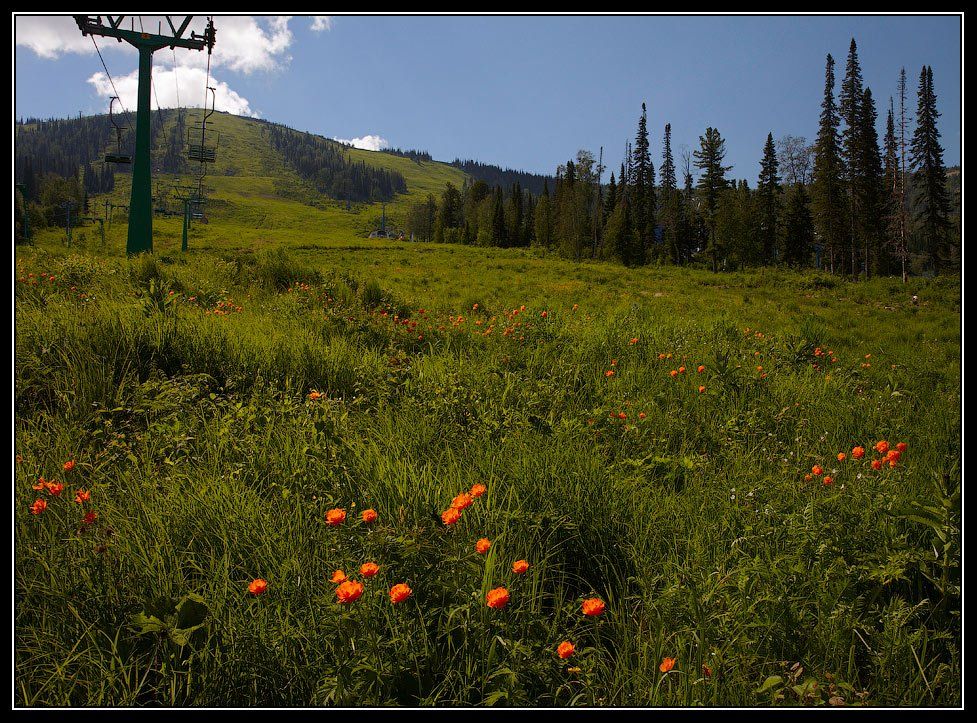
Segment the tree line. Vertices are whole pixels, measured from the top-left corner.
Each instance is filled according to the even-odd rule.
[[[459,189],[449,183],[442,194],[411,205],[406,226],[415,239],[497,246],[537,246],[570,258],[611,260],[630,266],[658,263],[702,265],[715,271],[766,265],[821,268],[833,273],[855,277],[898,274],[905,278],[913,268],[934,273],[958,268],[960,239],[940,139],[932,67],[922,67],[918,83],[914,130],[909,135],[906,73],[901,71],[897,101],[889,98],[883,139],[876,130],[878,111],[872,92],[863,82],[856,44],[853,38],[837,99],[833,56],[826,57],[824,92],[816,141],[788,135],[775,142],[772,132],[766,136],[756,186],[727,176],[726,143],[717,127],[706,128],[693,152],[683,152],[676,165],[670,124],[664,125],[658,169],[651,154],[645,103],[642,108],[633,142],[627,142],[625,159],[604,183],[602,157],[585,150],[557,168],[552,187],[544,176],[538,192],[519,182],[501,183],[472,174],[467,165],[458,165],[475,177]]]
[[[395,171],[370,166],[362,161],[351,161],[342,144],[311,134],[301,133],[277,124],[267,124],[262,129],[262,134],[285,161],[300,177],[312,183],[318,192],[338,200],[357,202],[389,201],[398,193],[406,193],[407,185],[403,175]]]

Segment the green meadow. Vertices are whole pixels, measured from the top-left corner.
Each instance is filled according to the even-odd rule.
[[[18,705],[304,705],[946,706],[961,703],[961,291],[959,277],[849,283],[830,276],[765,270],[740,274],[571,262],[530,252],[367,239],[336,219],[347,211],[274,198],[270,179],[215,176],[211,223],[194,225],[190,253],[180,254],[177,222],[159,218],[156,255],[126,260],[121,222],[103,245],[90,230],[67,249],[53,232],[15,254],[15,700]],[[487,488],[450,526],[441,518],[454,499],[477,483]],[[363,585],[361,597],[343,604],[337,599],[336,569]],[[892,465],[874,447],[882,440],[905,448]],[[487,607],[487,593],[502,587],[509,595],[504,608]],[[607,606],[599,616],[584,615],[581,603],[596,597]],[[388,591],[402,582],[412,594],[394,605]],[[326,512],[345,509],[344,523],[328,525]],[[380,566],[372,578],[359,572],[365,561]],[[567,659],[556,652],[564,640],[575,648]],[[260,595],[248,591],[255,579],[268,582]]]

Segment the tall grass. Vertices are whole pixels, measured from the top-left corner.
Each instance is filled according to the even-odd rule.
[[[131,262],[41,249],[19,253],[16,285],[15,672],[17,705],[957,705],[960,701],[960,280],[913,281],[924,305],[915,308],[888,279],[857,286],[782,272],[723,276],[677,270],[620,270],[476,249],[436,249],[405,264],[396,252],[200,254],[183,263],[145,256]],[[339,605],[329,578],[339,568],[353,578],[368,559],[382,566],[355,604]],[[450,528],[439,518],[454,496],[478,482],[489,488]],[[896,466],[872,471],[873,443],[883,439],[910,445]],[[486,608],[485,593],[501,585],[512,595],[503,611]],[[580,601],[596,595],[608,603],[602,617],[584,617]],[[385,593],[397,581],[414,589],[407,602],[393,606]],[[60,497],[32,487],[41,476],[67,484]],[[348,510],[345,524],[331,528],[323,518],[333,506]],[[564,662],[554,652],[562,640],[574,641],[576,653]],[[869,450],[863,461],[835,459],[859,444]],[[835,481],[804,480],[816,463]],[[269,580],[265,594],[248,595],[249,581]],[[358,520],[367,506],[380,512],[373,526]],[[483,535],[494,542],[485,557],[473,549]],[[511,572],[517,558],[531,562],[525,576]],[[485,257],[498,267],[468,274]],[[80,488],[92,490],[91,502],[73,501]],[[668,674],[658,668],[666,656],[678,659]],[[38,497],[49,503],[40,515],[29,510]]]

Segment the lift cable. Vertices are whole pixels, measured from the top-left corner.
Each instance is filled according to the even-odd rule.
[[[119,98],[120,103],[126,116],[126,121],[131,131],[132,127],[131,120],[129,112],[122,101],[113,79],[101,54],[94,35],[90,35],[92,41],[98,55],[115,94],[115,96]]]

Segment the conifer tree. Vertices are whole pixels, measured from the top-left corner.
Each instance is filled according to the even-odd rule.
[[[642,112],[638,125],[630,171],[630,184],[632,188],[630,196],[636,233],[640,241],[641,251],[634,263],[638,265],[645,263],[653,242],[653,237],[650,237],[649,228],[653,234],[654,222],[653,206],[654,202],[654,173],[650,157],[647,123],[646,105],[642,102]]]
[[[834,60],[828,53],[826,62],[824,94],[821,106],[819,129],[815,145],[815,156],[811,204],[815,233],[820,240],[828,257],[829,269],[834,273],[834,261],[842,246],[844,238],[844,200],[842,182],[842,164],[840,155],[839,124],[839,114],[834,99]]]
[[[729,187],[724,173],[732,167],[722,165],[725,155],[725,142],[717,129],[709,127],[700,139],[700,148],[694,152],[695,166],[704,172],[698,182],[698,188],[702,201],[702,212],[708,233],[707,246],[711,259],[713,271],[718,272],[719,251],[717,247],[716,228],[717,214],[721,192]]]
[[[940,134],[936,123],[940,115],[936,107],[936,97],[933,87],[932,68],[924,66],[921,72],[918,89],[917,120],[912,140],[910,156],[914,190],[918,189],[916,195],[914,213],[915,219],[925,252],[928,256],[934,273],[939,273],[947,254],[949,228],[950,203],[946,183],[946,170],[943,164],[943,149],[939,142]]]
[[[783,219],[783,233],[784,263],[795,268],[805,266],[808,262],[814,239],[814,227],[809,205],[809,200],[803,184],[797,183],[791,186],[786,194]]]
[[[853,275],[857,275],[856,252],[858,231],[863,210],[860,205],[859,185],[862,181],[863,171],[862,165],[864,152],[863,148],[865,141],[863,137],[864,124],[861,116],[863,107],[863,90],[862,78],[855,40],[851,38],[845,76],[842,83],[839,98],[840,115],[845,125],[841,135],[841,155],[844,166],[844,176],[846,185],[848,212],[847,244],[849,249],[850,261],[849,271]]]
[[[768,137],[764,149],[756,195],[759,226],[761,263],[766,264],[771,264],[775,262],[775,252],[777,240],[777,222],[780,211],[780,200],[781,189],[777,158],[772,133],[768,133]]]

